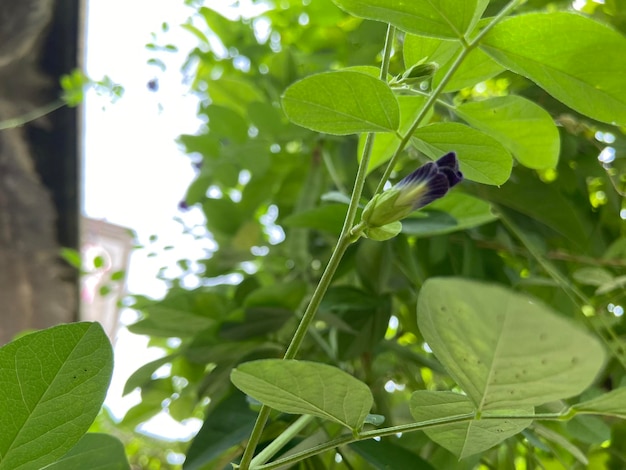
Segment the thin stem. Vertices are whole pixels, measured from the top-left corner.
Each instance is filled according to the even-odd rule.
[[[381,192],[393,169],[401,153],[409,142],[411,137],[426,115],[429,110],[438,99],[443,90],[463,61],[474,48],[478,46],[479,42],[484,36],[490,30],[505,16],[520,3],[522,3],[526,0],[512,0],[506,7],[502,9],[498,15],[472,40],[468,43],[463,42],[464,47],[433,92],[428,97],[427,101],[423,106],[409,129],[401,140],[392,156],[380,181],[374,194]]]
[[[311,415],[302,415],[256,456],[251,462],[251,467],[254,468],[265,463],[284,447],[284,446],[315,418]]]
[[[377,429],[360,433],[358,436],[347,434],[297,453],[258,467],[253,470],[268,470],[278,468],[288,464],[292,464],[342,445],[348,444],[354,442],[367,439],[417,431],[444,425],[470,421],[475,420],[475,412],[465,414],[432,419],[416,423],[412,423],[381,429]],[[483,415],[479,420],[491,420],[504,419],[512,421],[529,420],[562,420],[567,417],[567,414],[556,412],[558,413],[544,413],[525,415]]]
[[[18,117],[0,121],[0,130],[4,130],[19,127],[46,115],[66,105],[64,100],[59,99],[28,112]]]
[[[374,137],[374,133],[368,133],[364,147],[342,231],[328,263],[295,332],[291,342],[283,358],[292,360],[297,354],[306,335],[308,329],[329,286],[342,258],[350,244],[356,241],[350,232],[355,220],[367,173]],[[270,408],[264,404],[261,408],[242,458],[240,465],[241,470],[248,470],[265,425],[270,413]],[[387,32],[380,74],[381,79],[386,81],[395,33],[395,28],[390,25]]]

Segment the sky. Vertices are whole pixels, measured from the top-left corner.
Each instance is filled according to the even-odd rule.
[[[202,224],[204,219],[199,209],[181,213],[177,208],[194,176],[191,160],[181,152],[174,139],[182,133],[194,134],[201,124],[196,115],[197,99],[188,92],[180,69],[187,51],[196,45],[195,39],[179,27],[193,12],[180,0],[109,0],[105,2],[87,2],[87,37],[85,68],[87,75],[96,81],[107,76],[125,88],[124,96],[113,104],[107,99],[89,90],[84,106],[83,212],[87,217],[104,220],[134,230],[139,244],[150,245],[150,235],[157,235],[159,240],[151,245],[159,255],[147,256],[153,249],[140,249],[133,253],[127,280],[128,292],[159,298],[166,293],[166,285],[156,277],[161,267],[168,267],[166,274],[177,275],[175,260],[203,258],[213,245],[210,239],[194,240],[192,236],[183,234],[183,227],[173,219],[180,217],[190,226]],[[139,402],[138,391],[121,400],[121,391],[128,376],[140,366],[163,355],[161,349],[147,348],[147,337],[135,336],[122,327],[116,341],[114,375],[106,403],[116,418],[121,418],[128,408]],[[195,419],[182,426],[164,414],[146,426],[144,431],[170,438],[191,438],[202,423]],[[153,53],[144,46],[153,40],[152,33],[157,33],[156,44],[174,43],[179,47],[179,53]],[[136,318],[134,311],[125,309],[120,319],[123,324],[132,323]],[[159,57],[168,66],[165,72],[146,62],[153,57]],[[158,91],[150,91],[147,83],[155,79],[158,83]],[[169,25],[168,33],[162,32],[161,25],[165,20]],[[167,245],[174,246],[172,250],[162,250]]]

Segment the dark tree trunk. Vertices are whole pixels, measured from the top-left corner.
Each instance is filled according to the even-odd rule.
[[[26,126],[0,130],[0,345],[10,341],[15,334],[26,329],[37,329],[77,320],[78,292],[77,274],[58,257],[62,246],[78,249],[77,132],[76,110],[64,108]],[[59,94],[58,86],[59,76],[76,68],[79,18],[79,4],[74,0],[58,0],[54,8],[51,0],[1,0],[0,5],[0,121],[6,123],[55,100]]]

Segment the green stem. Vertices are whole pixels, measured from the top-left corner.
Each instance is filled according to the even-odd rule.
[[[292,464],[342,445],[358,441],[377,437],[381,437],[422,430],[438,426],[475,420],[475,412],[465,414],[432,419],[430,420],[363,432],[356,436],[351,434],[347,434],[289,456],[277,460],[268,464],[262,465],[253,469],[255,470],[269,470]],[[566,415],[562,413],[541,413],[543,414],[520,415],[504,415],[482,416],[481,420],[488,420],[505,419],[513,421],[526,420],[562,420]]]
[[[4,130],[19,127],[46,115],[66,105],[64,100],[59,99],[48,104],[28,112],[18,117],[0,121],[0,130]]]
[[[293,359],[297,354],[305,337],[306,333],[329,286],[342,258],[350,244],[355,241],[350,232],[355,220],[367,173],[374,137],[374,133],[368,133],[364,147],[342,231],[328,263],[295,332],[291,342],[285,354],[283,359]],[[261,437],[263,429],[270,414],[270,408],[264,404],[260,411],[240,463],[241,470],[248,470],[257,445]],[[380,78],[386,82],[386,78],[388,71],[395,31],[393,25],[388,28],[380,74]]]
[[[303,415],[294,422],[273,441],[258,454],[251,462],[251,467],[254,468],[265,463],[284,447],[284,446],[312,421],[315,418],[311,415]]]
[[[463,61],[473,49],[477,47],[480,41],[484,36],[488,32],[505,16],[519,4],[526,0],[512,0],[506,7],[502,9],[498,15],[494,17],[490,23],[472,40],[468,43],[463,43],[464,47],[433,92],[429,96],[426,102],[416,117],[411,126],[399,143],[387,166],[374,194],[381,192],[386,182],[389,178],[401,153],[409,142],[413,134],[424,118],[429,110],[438,99],[443,90]]]

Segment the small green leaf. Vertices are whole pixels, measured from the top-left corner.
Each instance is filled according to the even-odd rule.
[[[154,372],[162,366],[162,365],[170,363],[179,354],[170,354],[145,364],[132,373],[126,382],[123,391],[123,396],[124,396],[132,392],[137,388],[142,387],[150,381]]]
[[[407,32],[429,36],[448,38],[463,38],[466,32],[476,20],[480,13],[477,0],[466,0],[462,2],[455,0],[417,0],[394,2],[387,0],[332,0],[342,9],[355,16],[383,22],[391,24]]]
[[[581,15],[565,12],[535,13],[515,16],[505,19],[488,32],[482,40],[480,47],[505,67],[532,80],[553,96],[575,110],[598,121],[626,125],[626,63],[623,59],[623,52],[626,48],[626,39],[611,28]]]
[[[439,158],[443,154],[452,151],[456,152],[460,163],[460,168],[466,178],[481,183],[492,185],[500,185],[508,181],[512,168],[512,158],[508,151],[495,139],[479,131],[459,123],[436,123],[418,129],[414,132],[412,142],[418,149],[433,159]]]
[[[380,227],[376,227],[368,228],[364,231],[364,235],[368,238],[372,240],[379,241],[383,241],[388,240],[398,235],[402,230],[403,226],[400,221],[395,221]]]
[[[76,269],[80,269],[82,264],[82,260],[80,252],[74,249],[68,248],[61,248],[60,252],[60,256],[69,264]]]
[[[587,401],[578,403],[570,408],[578,413],[596,414],[620,417],[618,418],[626,419],[626,387],[622,387]]]
[[[507,438],[520,432],[531,424],[532,419],[495,419],[494,416],[506,416],[517,415],[526,416],[535,414],[533,407],[526,406],[518,408],[495,410],[482,414],[481,419],[470,419],[458,423],[441,425],[423,430],[431,439],[461,458],[467,457],[491,448]],[[410,402],[410,410],[414,419],[419,422],[449,417],[460,416],[470,413],[477,412],[475,406],[467,396],[452,392],[417,391],[412,394]]]
[[[403,51],[405,64],[410,65],[426,60],[438,63],[440,67],[433,79],[433,86],[436,87],[448,71],[454,60],[461,52],[463,46],[457,41],[453,41],[407,34],[404,42]],[[480,49],[473,49],[465,58],[444,88],[444,92],[456,91],[474,85],[497,75],[506,69]]]
[[[614,278],[610,281],[606,283],[601,286],[596,290],[595,295],[603,295],[618,289],[623,290],[626,285],[626,275],[622,275],[624,276],[619,276]]]
[[[399,125],[399,110],[397,100],[388,85],[380,80],[364,73],[349,71],[338,71],[311,75],[291,85],[285,92],[282,98],[283,109],[291,121],[301,126],[320,132],[339,135],[344,135],[362,132],[386,132],[395,131]]]
[[[465,103],[457,107],[455,111],[459,116],[471,125],[498,140],[503,146],[507,148],[520,163],[528,168],[537,169],[555,168],[557,164],[560,150],[560,136],[552,118],[549,113],[533,102],[518,96],[510,95],[481,101]]]
[[[85,323],[62,325],[26,335],[0,348],[0,441],[0,470],[38,470],[60,458],[80,440],[94,420],[104,400],[111,377],[113,365],[113,355],[110,342],[99,323]]]
[[[373,404],[372,394],[366,385],[340,369],[324,364],[306,361],[267,359],[240,364],[231,374],[231,380],[235,386],[253,398],[284,413],[309,414],[334,421],[355,431],[360,429]]]
[[[130,470],[130,466],[126,457],[124,446],[120,440],[110,435],[97,433],[89,433],[84,435],[78,443],[66,454],[60,459],[51,465],[45,467],[45,470],[82,470],[86,469],[95,470]]]
[[[510,291],[502,287],[456,278],[434,278],[426,281],[420,293],[418,304],[418,325],[425,339],[441,363],[471,399],[479,411],[538,405],[580,394],[592,383],[604,363],[605,354],[599,340],[555,314],[536,300]]]
[[[584,285],[589,285],[599,287],[612,282],[614,278],[613,274],[604,268],[596,267],[584,267],[573,272],[572,276],[574,280]]]

